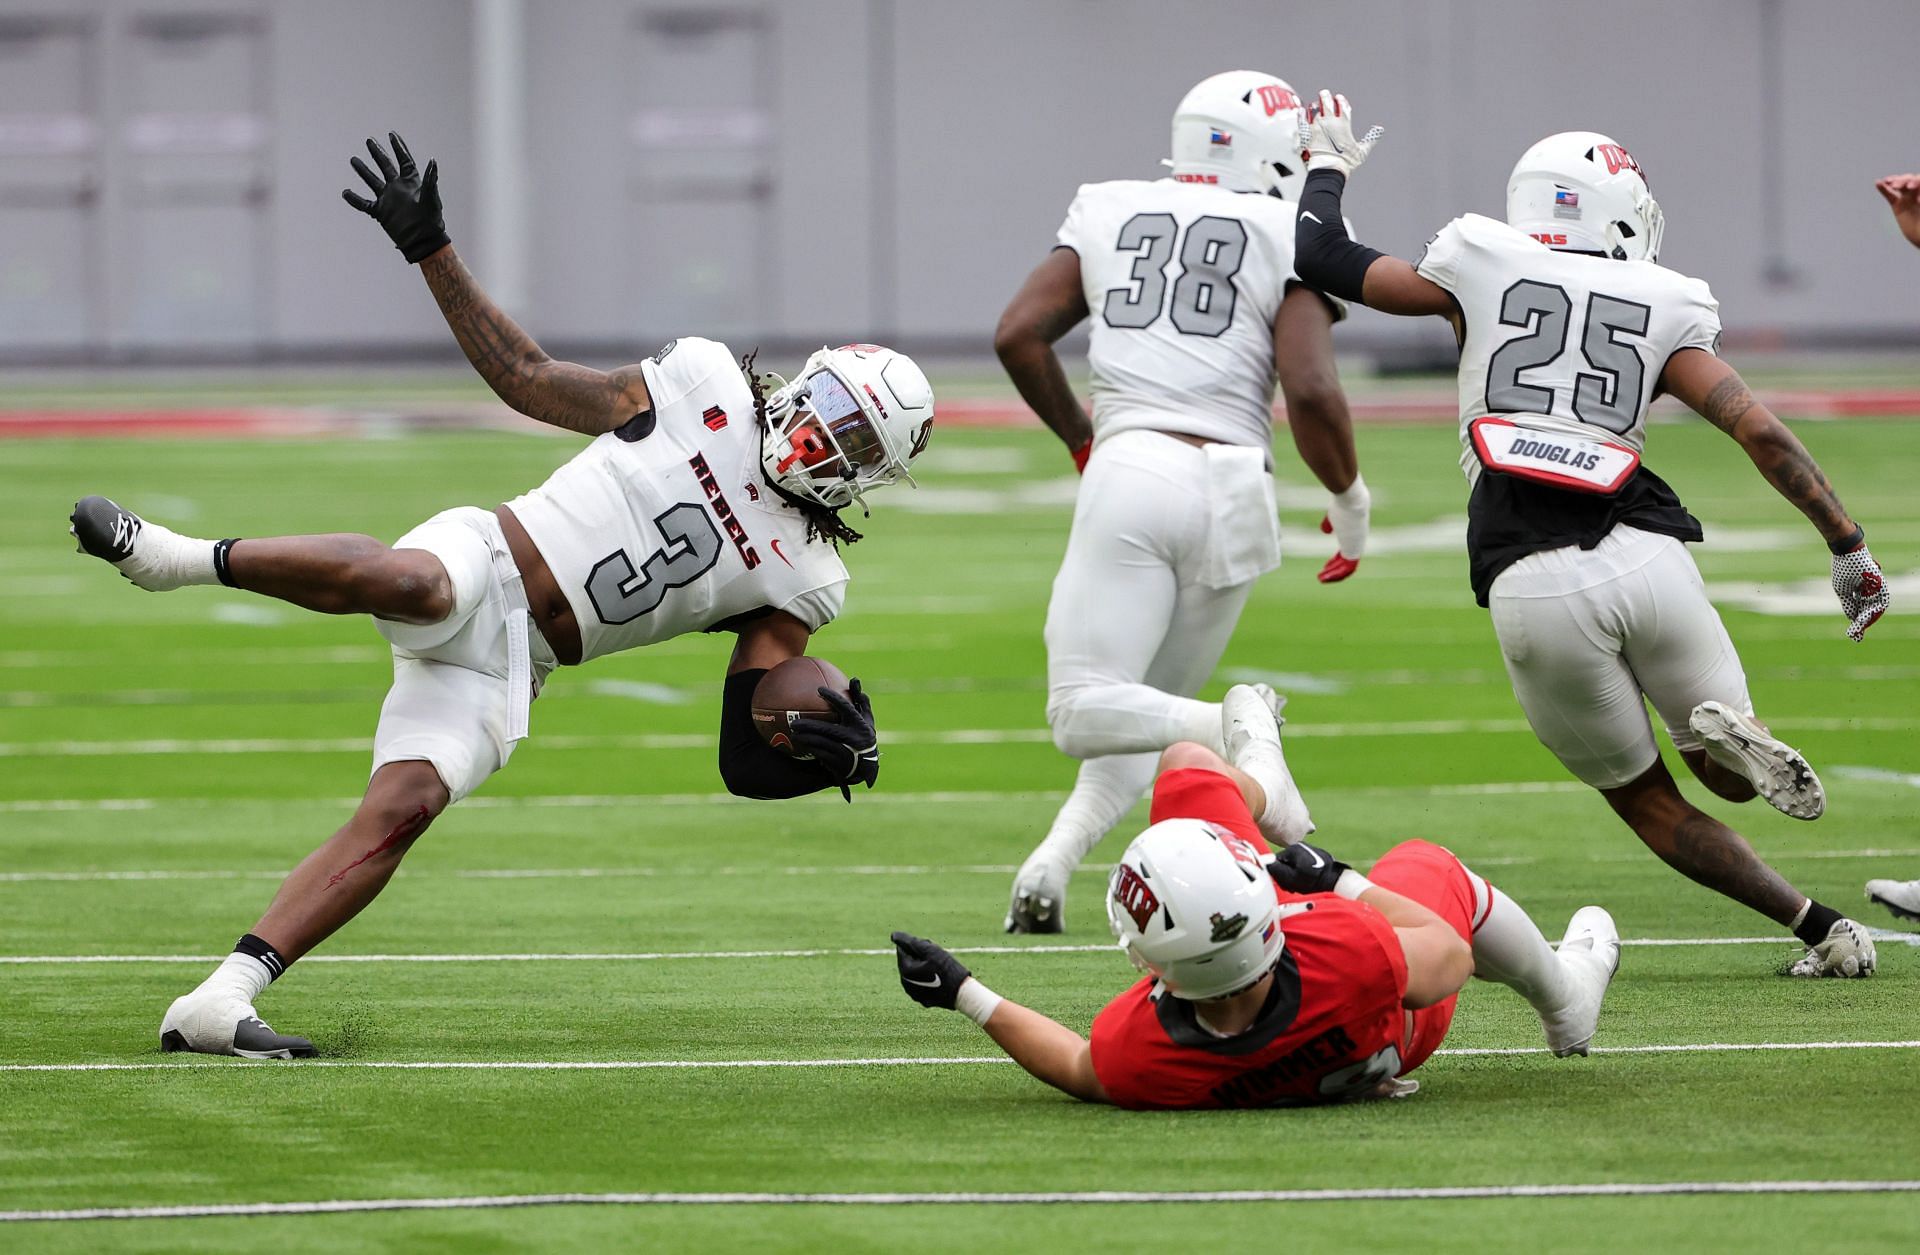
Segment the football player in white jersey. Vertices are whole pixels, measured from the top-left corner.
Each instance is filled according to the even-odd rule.
[[[1299,283],[1292,266],[1294,207],[1281,193],[1301,180],[1300,102],[1286,82],[1265,73],[1238,70],[1206,78],[1183,98],[1171,123],[1171,179],[1097,182],[1080,187],[1049,256],[1032,272],[999,321],[995,348],[1021,395],[1066,445],[1084,474],[1066,553],[1054,584],[1045,629],[1049,662],[1047,715],[1057,747],[1083,762],[1069,799],[1016,877],[1005,927],[1012,932],[1061,932],[1068,876],[1151,785],[1157,753],[1177,741],[1217,742],[1220,706],[1193,698],[1214,670],[1257,578],[1280,563],[1280,545],[1271,470],[1272,402],[1277,377],[1298,453],[1333,496],[1323,528],[1336,534],[1339,550],[1318,577],[1330,583],[1351,575],[1365,548],[1369,506],[1330,342],[1340,307]],[[1052,344],[1091,314],[1091,421],[1070,385]],[[1294,793],[1276,796],[1266,822],[1274,838],[1299,840],[1311,827]]]
[[[83,548],[149,591],[220,582],[324,613],[368,613],[394,649],[394,680],[375,731],[372,779],[354,816],[289,875],[266,913],[207,981],[172,1004],[161,1023],[162,1048],[270,1059],[312,1055],[312,1043],[269,1029],[252,1005],[267,983],[372,902],[426,826],[503,766],[528,729],[529,704],[553,668],[699,631],[737,633],[724,684],[718,766],[730,792],[769,799],[876,781],[879,749],[870,706],[855,680],[847,696],[822,689],[839,718],[795,721],[795,739],[811,759],[788,758],[763,744],[752,726],[751,693],[766,669],[805,652],[811,635],[839,614],[848,577],[837,547],[860,538],[838,515],[865,492],[903,478],[931,432],[934,399],[925,377],[908,357],[870,344],[815,352],[795,379],[764,392],[762,378],[715,341],[682,337],[642,363],[605,373],[552,359],[487,297],[448,242],[433,163],[422,174],[396,135],[391,156],[368,140],[379,174],[354,161],[376,198],[344,197],[377,220],[423,276],[468,359],[507,404],[534,419],[596,438],[541,486],[492,510],[464,507],[439,513],[389,546],[363,534],[210,541],[178,535],[96,496],[77,504],[72,527]]]
[[[1468,541],[1472,584],[1479,604],[1489,606],[1514,690],[1537,736],[1573,774],[1600,791],[1649,848],[1676,870],[1788,927],[1808,948],[1794,975],[1868,976],[1875,965],[1874,945],[1862,927],[1794,889],[1738,833],[1686,802],[1660,757],[1643,699],[1652,701],[1687,766],[1716,795],[1737,803],[1758,795],[1794,818],[1818,818],[1825,796],[1806,760],[1755,720],[1742,665],[1682,542],[1702,540],[1701,527],[1665,483],[1640,463],[1648,405],[1662,391],[1681,400],[1738,441],[1770,484],[1808,517],[1832,550],[1831,581],[1856,642],[1888,606],[1887,588],[1863,536],[1808,451],[1716,354],[1721,322],[1706,284],[1656,264],[1665,222],[1637,160],[1610,137],[1586,131],[1552,135],[1524,153],[1509,179],[1506,223],[1470,214],[1443,227],[1416,266],[1356,244],[1341,223],[1341,198],[1347,176],[1365,159],[1380,131],[1356,138],[1345,99],[1323,92],[1310,108],[1309,171],[1299,216],[1298,263],[1301,274],[1330,292],[1390,313],[1447,317],[1462,345],[1459,379],[1462,461],[1470,486]]]

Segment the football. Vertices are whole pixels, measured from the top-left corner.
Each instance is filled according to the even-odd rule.
[[[844,694],[849,688],[848,678],[833,664],[822,659],[802,655],[787,660],[770,669],[756,685],[752,699],[752,721],[762,740],[777,751],[799,759],[810,759],[811,755],[798,751],[790,736],[792,720],[801,716],[835,721],[837,715],[817,691],[823,686]]]

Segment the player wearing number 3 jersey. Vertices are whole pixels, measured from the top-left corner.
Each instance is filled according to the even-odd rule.
[[[170,1007],[160,1027],[163,1048],[278,1059],[314,1053],[309,1041],[272,1032],[252,1007],[264,986],[373,900],[426,826],[503,766],[529,728],[529,706],[552,669],[695,632],[736,633],[723,691],[719,767],[729,791],[749,797],[788,797],[877,779],[877,734],[863,694],[831,694],[838,720],[796,720],[793,739],[807,757],[787,757],[764,745],[752,728],[751,694],[767,668],[805,652],[810,636],[838,615],[848,577],[837,547],[860,539],[839,514],[867,491],[902,479],[932,433],[934,399],[926,378],[907,356],[863,343],[813,353],[793,382],[763,378],[715,341],[683,337],[639,364],[607,373],[553,360],[483,293],[447,241],[433,163],[422,173],[396,135],[392,155],[368,140],[379,174],[354,161],[377,198],[345,197],[377,220],[424,277],[470,361],[507,404],[535,419],[595,438],[541,486],[492,510],[462,506],[436,515],[389,546],[363,535],[209,541],[178,535],[98,496],[78,503],[71,522],[82,547],[150,591],[219,582],[326,613],[368,613],[392,646],[395,676],[374,735],[373,774],[357,813],[288,877],[270,908],[213,975]]]
[[[1047,716],[1057,748],[1081,761],[1074,789],[1015,878],[1005,927],[1012,932],[1062,932],[1068,878],[1087,853],[1137,801],[1152,779],[1154,754],[1176,740],[1203,740],[1217,729],[1218,707],[1194,698],[1212,675],[1257,579],[1280,564],[1280,540],[1271,472],[1272,408],[1276,379],[1286,399],[1289,430],[1303,459],[1332,496],[1323,528],[1336,534],[1338,552],[1319,575],[1328,584],[1351,576],[1363,553],[1370,506],[1333,360],[1331,327],[1341,310],[1293,274],[1293,195],[1302,174],[1296,95],[1284,81],[1263,73],[1235,71],[1210,77],[1188,92],[1172,119],[1172,179],[1099,182],[1079,188],[1049,256],[1033,271],[1002,317],[995,346],[1019,392],[1068,447],[1084,475],[1045,622],[1048,669]],[[1089,317],[1092,415],[1089,421],[1051,345]],[[1273,819],[1301,837],[1310,827],[1304,812]]]
[[[1340,225],[1344,183],[1379,138],[1379,128],[1356,139],[1345,99],[1323,91],[1309,109],[1307,177],[1297,241],[1299,273],[1333,293],[1391,313],[1447,317],[1458,336],[1462,464],[1470,484],[1468,539],[1471,579],[1479,604],[1489,607],[1514,690],[1539,738],[1575,776],[1597,789],[1646,844],[1675,869],[1786,926],[1809,948],[1794,975],[1868,976],[1875,966],[1873,943],[1859,925],[1797,891],[1729,828],[1686,802],[1661,760],[1643,700],[1651,700],[1686,764],[1714,794],[1736,803],[1759,796],[1794,818],[1818,818],[1825,796],[1806,760],[1756,721],[1741,663],[1682,542],[1702,540],[1701,527],[1666,483],[1640,463],[1648,405],[1663,391],[1683,401],[1737,440],[1771,484],[1808,517],[1831,548],[1831,582],[1856,642],[1888,607],[1888,590],[1863,536],[1807,450],[1718,357],[1718,307],[1705,284],[1656,264],[1666,222],[1639,164],[1623,146],[1596,132],[1569,132],[1545,138],[1522,155],[1509,181],[1507,223],[1468,214],[1437,233],[1417,266],[1356,244]]]
[[[1587,1054],[1620,953],[1613,921],[1599,906],[1576,911],[1557,953],[1517,904],[1438,845],[1416,839],[1394,847],[1363,877],[1315,846],[1296,842],[1275,856],[1254,820],[1273,789],[1293,788],[1281,765],[1277,724],[1260,693],[1240,685],[1222,703],[1226,759],[1195,742],[1176,745],[1161,755],[1149,827],[1130,844],[1108,879],[1107,912],[1114,934],[1145,978],[1113,1000],[1094,1019],[1089,1038],[990,991],[943,948],[907,933],[893,934],[903,990],[918,1003],[966,1013],[1030,1074],[1079,1098],[1131,1108],[1235,1108],[1303,1105],[1410,1095],[1418,1084],[1405,1078],[1441,1045],[1455,1015],[1456,994],[1472,974],[1507,985],[1533,1005],[1555,1055]]]

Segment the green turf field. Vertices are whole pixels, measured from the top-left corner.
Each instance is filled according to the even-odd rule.
[[[1872,981],[1810,983],[1775,974],[1798,949],[1764,922],[1668,873],[1528,734],[1466,583],[1455,437],[1446,426],[1368,426],[1359,437],[1376,504],[1376,548],[1350,583],[1320,587],[1317,492],[1283,449],[1284,524],[1299,553],[1259,587],[1212,692],[1257,671],[1290,693],[1289,753],[1329,848],[1358,862],[1411,835],[1443,840],[1528,906],[1552,936],[1584,901],[1611,908],[1629,945],[1591,1059],[1469,1052],[1434,1058],[1408,1102],[1326,1110],[1144,1116],[1076,1105],[1001,1062],[971,1023],[910,1005],[884,952],[888,930],[906,926],[957,947],[992,986],[1081,1028],[1133,972],[1106,943],[1100,876],[1128,833],[1110,839],[1075,885],[1065,949],[1000,934],[1010,877],[1072,776],[1045,736],[1041,621],[1073,490],[1060,449],[1035,431],[943,431],[922,463],[922,491],[880,494],[843,617],[815,645],[872,690],[887,747],[880,790],[842,802],[742,803],[719,797],[711,741],[727,640],[689,639],[555,675],[510,769],[437,823],[377,905],[261,999],[274,1026],[314,1037],[328,1067],[160,1056],[158,1017],[258,915],[282,872],[348,814],[389,667],[373,629],[213,588],[150,596],[72,551],[64,516],[76,495],[98,490],[184,529],[211,536],[354,529],[390,538],[441,507],[503,500],[571,454],[570,440],[477,433],[300,442],[6,442],[0,464],[0,957],[0,1052],[0,1210],[585,1193],[1135,1192],[1647,1183],[1911,1180],[1920,1174],[1920,950],[1889,934]],[[722,1203],[0,1225],[10,1250],[671,1249],[1111,1249],[1248,1239],[1320,1250],[1912,1249],[1920,1196],[1760,1195],[1023,1206]],[[1705,425],[1657,427],[1649,457],[1709,526],[1698,557],[1742,651],[1761,714],[1814,758],[1831,796],[1818,825],[1711,802],[1803,889],[1886,926],[1859,898],[1868,876],[1920,876],[1920,587],[1920,421],[1800,425],[1895,580],[1895,608],[1860,647],[1845,641],[1819,538]],[[1448,1047],[1468,1052],[1539,1046],[1538,1025],[1506,989],[1467,990]],[[121,1065],[99,1070],[18,1070],[21,1064]]]

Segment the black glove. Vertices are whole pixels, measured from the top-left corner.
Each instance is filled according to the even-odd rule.
[[[880,758],[871,704],[857,678],[852,680],[846,696],[822,685],[817,691],[838,715],[837,721],[804,717],[794,718],[789,729],[796,746],[811,756],[816,763],[851,801],[850,785],[859,781],[871,789],[877,781]]]
[[[960,986],[972,976],[970,971],[950,953],[935,942],[896,930],[890,936],[897,949],[897,963],[902,986],[908,996],[925,1007],[954,1010]]]
[[[437,161],[431,161],[421,175],[409,150],[397,133],[389,132],[393,159],[370,137],[365,143],[381,174],[377,175],[357,157],[351,159],[352,166],[376,196],[372,202],[344,188],[341,194],[348,204],[377,220],[409,263],[417,263],[449,244],[437,183]]]
[[[1287,892],[1301,895],[1333,892],[1342,873],[1349,870],[1348,865],[1336,860],[1324,849],[1303,842],[1283,847],[1267,865],[1267,870],[1278,886]]]

